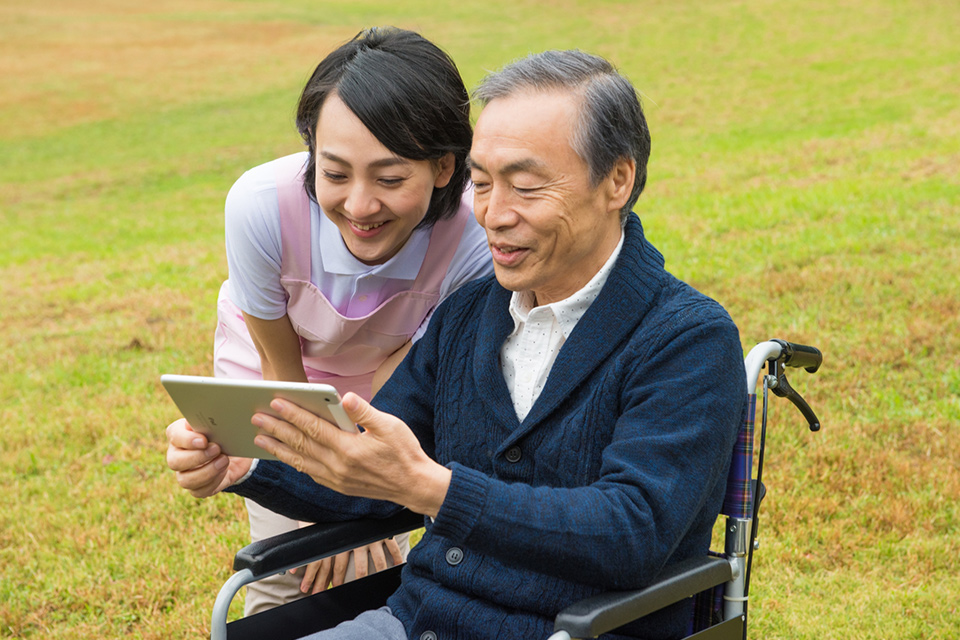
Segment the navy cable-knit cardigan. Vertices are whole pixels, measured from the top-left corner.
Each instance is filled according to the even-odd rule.
[[[440,640],[545,638],[552,633],[553,616],[568,604],[604,590],[638,588],[650,583],[665,566],[706,553],[723,496],[727,471],[746,396],[742,349],[736,327],[721,306],[665,272],[663,257],[645,238],[639,219],[630,215],[623,250],[604,287],[561,349],[543,391],[524,421],[518,421],[500,369],[499,349],[514,326],[508,308],[511,293],[491,278],[473,282],[456,292],[436,311],[428,330],[373,401],[374,405],[405,420],[430,456],[453,470],[451,484],[435,522],[427,518],[424,538],[410,553],[400,589],[388,602],[412,639],[432,630]],[[394,504],[346,497],[321,487],[283,463],[262,461],[248,481],[229,489],[294,518],[314,522],[387,514],[398,509]],[[689,600],[604,637],[671,638],[683,634],[690,614]]]

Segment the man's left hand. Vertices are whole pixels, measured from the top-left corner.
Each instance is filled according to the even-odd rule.
[[[408,426],[398,418],[379,411],[354,393],[347,393],[341,402],[349,418],[365,430],[361,433],[349,433],[286,400],[275,399],[270,406],[281,415],[279,419],[258,412],[251,421],[269,435],[258,435],[255,443],[295,469],[311,476],[316,482],[345,495],[390,501],[432,518],[437,515],[450,483],[451,471],[429,458]]]

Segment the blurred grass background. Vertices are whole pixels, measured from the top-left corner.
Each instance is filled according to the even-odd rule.
[[[163,372],[209,374],[217,288],[225,276],[221,206],[227,190],[244,169],[300,148],[292,120],[299,89],[321,57],[365,26],[388,23],[418,30],[453,54],[469,87],[485,73],[533,50],[577,47],[606,56],[633,80],[643,96],[654,139],[650,178],[637,210],[673,272],[725,304],[740,327],[745,348],[771,336],[817,345],[825,352],[825,366],[815,377],[794,374],[792,382],[819,412],[825,429],[810,435],[793,409],[778,402],[772,416],[760,550],[755,559],[751,636],[758,638],[960,638],[960,283],[960,4],[940,0],[740,1],[406,1],[159,0],[142,6],[116,0],[0,2],[0,348],[6,360],[0,378],[0,638],[200,637],[208,632],[211,603],[247,533],[242,503],[227,495],[199,502],[178,490],[164,464],[164,426],[178,415],[157,381]]]

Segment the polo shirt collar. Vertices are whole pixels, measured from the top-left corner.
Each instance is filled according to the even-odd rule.
[[[399,252],[381,265],[366,265],[350,253],[337,227],[321,210],[319,213],[320,225],[318,242],[320,266],[323,271],[331,274],[352,276],[373,275],[384,278],[407,280],[415,280],[422,266],[430,240],[431,228],[417,228]]]

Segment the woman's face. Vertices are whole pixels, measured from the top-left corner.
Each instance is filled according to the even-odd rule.
[[[449,181],[455,166],[452,153],[437,161],[404,159],[389,151],[363,124],[337,95],[333,94],[326,99],[319,115],[316,131],[316,195],[323,212],[337,226],[348,249],[358,260],[371,265],[382,264],[397,253],[426,214],[433,190],[445,186]]]

